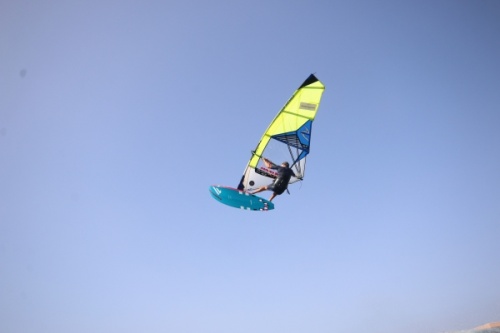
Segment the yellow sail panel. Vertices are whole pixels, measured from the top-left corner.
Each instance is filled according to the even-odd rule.
[[[299,117],[303,117],[309,119],[313,119],[316,115],[321,97],[324,90],[324,86],[322,89],[305,87],[300,89],[291,99],[285,106],[282,111],[291,113]]]

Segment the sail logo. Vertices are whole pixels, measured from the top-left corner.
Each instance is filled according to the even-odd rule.
[[[306,128],[300,132],[301,135],[303,139],[307,142],[309,142],[310,138],[310,133],[311,135],[309,128]]]
[[[301,101],[299,108],[305,110],[311,111],[315,111],[317,105],[312,103],[302,102]]]
[[[263,171],[262,175],[267,175],[273,177],[275,177],[279,174],[275,171],[270,169],[263,166],[259,168],[261,169],[259,170]]]

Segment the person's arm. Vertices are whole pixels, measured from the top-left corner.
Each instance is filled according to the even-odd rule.
[[[271,161],[268,159],[264,157],[262,157],[263,160],[265,165],[266,165],[267,168],[274,168],[272,167],[276,165]]]

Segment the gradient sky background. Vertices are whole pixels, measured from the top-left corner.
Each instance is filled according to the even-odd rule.
[[[438,332],[465,329],[500,319],[500,1],[126,1],[4,1],[0,1],[0,331],[4,333],[163,332],[187,333],[322,332]],[[243,211],[220,205],[208,195],[210,184],[236,186],[255,145],[272,118],[309,74],[314,73],[327,86],[313,129],[311,153],[304,182],[275,200],[276,210],[267,213]]]

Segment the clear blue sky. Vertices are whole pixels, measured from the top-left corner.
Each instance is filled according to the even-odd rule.
[[[330,332],[442,332],[469,328],[500,319],[500,1],[493,1],[88,1],[6,1],[0,1],[0,331],[4,333],[171,332],[179,333]],[[242,211],[218,204],[208,193],[209,184],[236,186],[253,149],[271,119],[310,72],[327,86],[313,129],[311,153],[304,182],[275,200],[276,210],[265,213]]]

